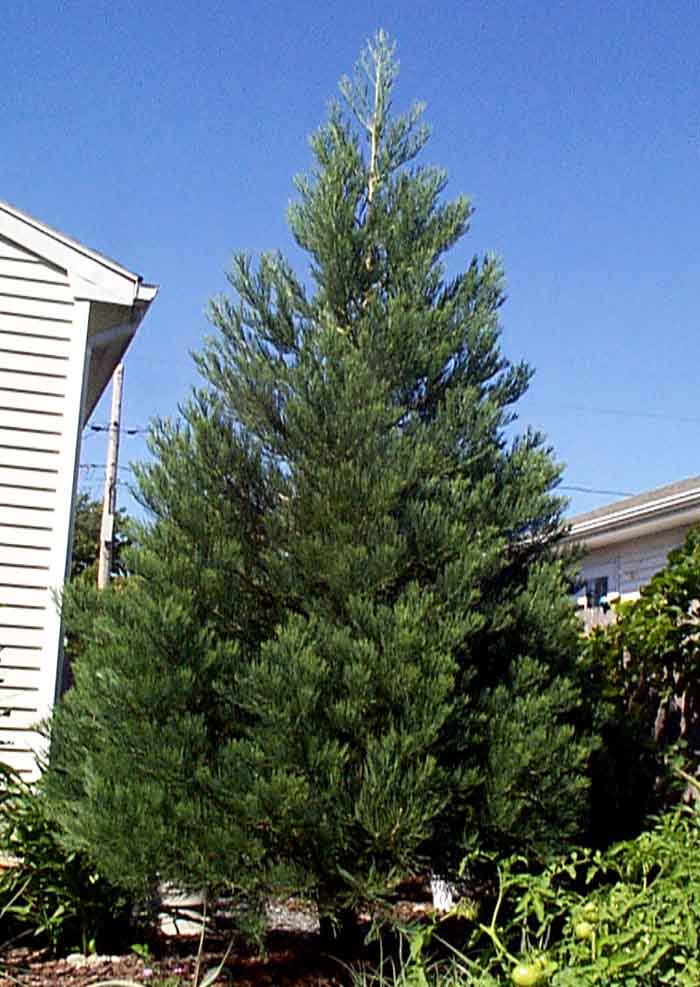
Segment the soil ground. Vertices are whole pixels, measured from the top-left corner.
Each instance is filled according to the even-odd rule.
[[[109,980],[131,981],[144,987],[183,987],[192,983],[195,964],[196,945],[190,942],[187,947],[168,950],[163,956],[144,961],[132,954],[123,956],[92,956],[79,963],[71,958],[55,960],[26,951],[7,957],[0,979],[2,987],[20,984],[30,987],[85,987]],[[317,937],[311,933],[271,933],[267,946],[267,955],[263,958],[242,948],[231,954],[217,984],[241,987],[344,987],[348,977],[340,964],[322,953]],[[219,963],[223,951],[206,950],[201,967],[205,972]]]
[[[293,901],[271,905],[268,909],[268,930],[264,956],[243,942],[235,944],[216,983],[217,987],[330,987],[346,987],[350,982],[349,966],[368,962],[371,953],[360,944],[354,954],[340,960],[324,950],[319,934],[317,917]],[[153,947],[153,956],[145,960],[133,954],[82,956],[78,954],[56,959],[45,950],[26,948],[10,950],[0,957],[0,987],[92,987],[105,981],[128,981],[144,987],[188,987],[192,984],[196,961],[197,938],[162,938]],[[225,938],[214,937],[207,941],[201,969],[206,971],[218,965],[227,947]],[[398,909],[402,918],[412,918],[425,913],[428,906],[418,902],[402,902]]]

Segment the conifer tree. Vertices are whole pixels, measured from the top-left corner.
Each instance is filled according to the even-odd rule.
[[[566,566],[555,554],[563,504],[555,492],[560,470],[538,433],[514,435],[515,404],[527,389],[531,370],[504,357],[499,340],[504,275],[494,257],[474,258],[462,273],[447,275],[447,254],[467,232],[472,210],[466,198],[445,199],[446,173],[416,161],[428,138],[420,105],[396,117],[391,107],[397,68],[392,46],[381,31],[364,52],[354,77],[341,80],[341,99],[312,140],[314,169],[296,182],[297,197],[288,214],[292,235],[310,259],[304,278],[279,254],[233,258],[230,295],[211,304],[213,331],[196,360],[204,382],[175,420],[157,423],[151,433],[152,462],[139,470],[140,495],[151,516],[129,561],[132,577],[122,589],[68,603],[86,641],[75,684],[54,718],[51,791],[69,839],[89,847],[106,876],[136,887],[156,878],[245,892],[247,901],[284,888],[313,895],[326,915],[384,894],[401,877],[427,867],[447,871],[468,845],[543,854],[576,836],[586,811],[588,739],[575,731],[579,700],[571,679],[577,632],[566,595]]]

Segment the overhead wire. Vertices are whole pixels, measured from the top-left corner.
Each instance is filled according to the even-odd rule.
[[[606,489],[598,489],[580,485],[561,485],[556,489],[564,491],[614,496],[628,497],[636,495],[630,491],[625,491]]]
[[[639,412],[622,409],[611,409],[579,405],[561,405],[569,410],[580,411],[593,414],[621,415],[689,423],[700,423],[700,418],[675,416],[652,412]],[[593,495],[626,497],[634,496],[634,492],[621,490],[594,487],[583,484],[562,484],[557,489],[567,492],[584,493]],[[120,430],[122,435],[133,436],[148,433],[149,428],[141,426],[122,426]],[[108,432],[114,426],[100,423],[87,426],[92,433]],[[118,467],[132,472],[131,467]],[[99,468],[99,464],[91,464],[91,468]],[[86,464],[81,464],[82,469]]]
[[[145,427],[130,427],[120,426],[120,433],[128,435],[144,434],[148,433],[149,429]],[[87,427],[93,432],[108,432],[115,426],[108,424],[91,424]]]
[[[688,416],[681,416],[659,412],[612,408],[608,408],[574,404],[562,404],[548,405],[551,409],[566,410],[591,414],[599,414],[620,417],[632,417],[691,424],[700,424],[700,417]]]

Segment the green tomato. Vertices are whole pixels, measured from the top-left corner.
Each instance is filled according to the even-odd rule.
[[[574,927],[574,934],[577,939],[584,940],[592,939],[591,938],[594,932],[594,927],[589,921],[578,921]]]
[[[582,911],[587,921],[594,923],[598,921],[599,915],[598,906],[593,902],[587,902],[583,907]]]
[[[516,987],[535,987],[539,982],[542,976],[543,971],[540,965],[533,965],[519,964],[511,971],[511,978]]]

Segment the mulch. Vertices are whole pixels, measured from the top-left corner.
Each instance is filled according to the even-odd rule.
[[[144,987],[182,987],[192,984],[196,958],[196,943],[177,943],[162,956],[144,961],[136,955],[72,957],[55,959],[26,950],[13,950],[4,959],[0,980],[2,987],[18,984],[28,987],[88,987],[106,980],[131,981]],[[323,954],[317,935],[295,932],[272,933],[268,938],[266,954],[262,957],[243,945],[230,955],[217,984],[241,987],[346,987],[347,973],[338,962]],[[206,971],[220,963],[222,951],[205,951],[201,968]]]
[[[348,987],[351,981],[349,967],[367,962],[370,953],[360,944],[354,956],[339,958],[325,952],[319,935],[317,917],[294,901],[276,903],[268,908],[268,931],[263,955],[243,941],[235,944],[215,987],[343,987]],[[189,987],[193,981],[197,948],[197,938],[162,937],[154,944],[153,956],[145,960],[133,954],[54,957],[46,950],[14,948],[0,956],[0,987],[90,987],[109,980],[129,981],[141,987]],[[205,972],[219,964],[228,944],[224,937],[208,941],[201,968]],[[404,902],[403,909],[405,919],[426,913],[425,906],[414,902]]]

